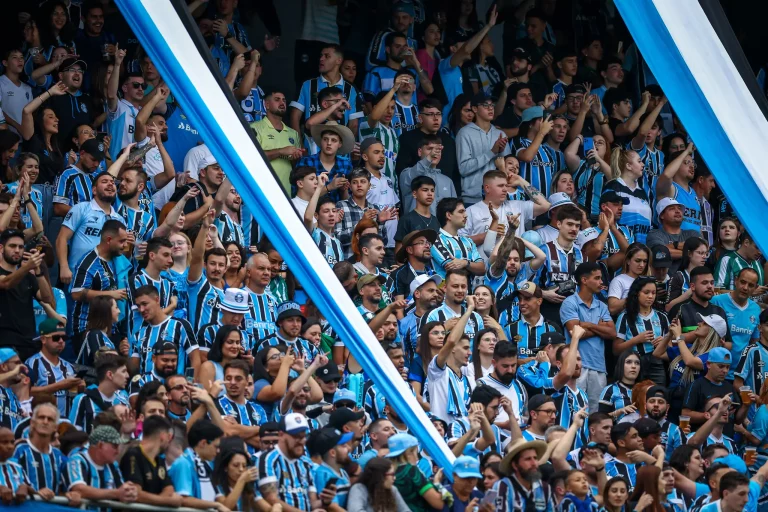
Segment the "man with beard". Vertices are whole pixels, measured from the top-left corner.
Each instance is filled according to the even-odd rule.
[[[657,204],[655,209],[660,225],[659,229],[651,229],[647,236],[646,243],[648,247],[655,247],[662,244],[668,248],[672,259],[672,264],[669,270],[669,275],[674,275],[679,266],[682,255],[682,246],[687,239],[696,236],[701,236],[698,231],[682,229],[683,219],[683,205],[673,198],[663,198]],[[615,218],[618,222],[619,217]]]
[[[276,316],[277,301],[268,291],[271,278],[271,263],[266,253],[261,252],[251,256],[246,265],[245,291],[250,295],[249,312],[245,314],[245,329],[253,336],[254,340],[260,340],[275,332],[277,328],[275,324]]]
[[[197,182],[191,183],[182,187],[177,188],[176,192],[171,199],[171,201],[177,201],[181,199],[189,189],[196,188],[200,190],[200,193],[193,197],[185,203],[184,210],[185,217],[184,226],[184,230],[197,225],[205,218],[224,179],[224,175],[223,171],[218,163],[212,155],[208,155],[199,165],[201,166]]]
[[[159,341],[152,349],[152,370],[144,373],[135,375],[130,382],[128,390],[131,405],[135,407],[136,401],[142,387],[151,382],[158,381],[164,384],[169,376],[177,373],[178,357],[178,349],[171,341]]]
[[[690,298],[674,307],[668,314],[669,318],[679,317],[682,334],[681,340],[689,344],[693,343],[696,338],[695,332],[698,327],[702,317],[706,317],[710,315],[716,315],[725,320],[727,315],[724,309],[710,301],[714,296],[714,290],[715,280],[712,272],[707,266],[699,266],[690,271]],[[731,339],[730,328],[726,322],[725,336],[721,336],[725,342],[730,343]]]
[[[525,364],[533,360],[538,352],[543,349],[542,340],[543,335],[552,332],[558,332],[558,328],[545,320],[541,314],[542,294],[541,289],[531,282],[523,282],[518,288],[517,293],[519,302],[520,320],[504,327],[507,338],[515,343],[518,349],[519,365]]]
[[[167,390],[168,401],[166,414],[169,419],[173,420],[178,419],[185,423],[189,422],[192,413],[189,408],[191,401],[186,379],[183,375],[176,374],[165,377],[165,386]],[[159,368],[160,364],[156,363],[156,367]],[[175,363],[173,367],[175,370]]]
[[[391,266],[394,262],[395,235],[397,231],[399,212],[397,206],[399,202],[394,167],[395,159],[398,151],[397,140],[392,138],[390,123],[390,109],[372,132],[365,134],[361,133],[363,140],[360,145],[361,162],[369,174],[370,185],[366,194],[367,201],[378,208],[377,218],[381,219],[384,229],[380,230],[385,239],[386,254],[385,266]]]
[[[96,388],[88,389],[84,392],[75,396],[69,416],[69,422],[89,433],[93,427],[93,420],[99,413],[119,404],[128,405],[129,401],[125,389],[129,381],[129,375],[125,358],[114,354],[106,354],[97,361],[96,369],[98,384]]]
[[[288,388],[286,395],[280,403],[280,409],[274,414],[278,417],[293,413],[298,413],[307,416],[307,407],[311,399],[312,389],[310,385],[306,382],[301,382],[300,377],[295,379],[289,379]],[[319,421],[316,419],[307,417],[309,426],[311,431],[313,431],[321,428]],[[328,363],[324,355],[317,359],[316,369],[326,365],[319,363],[323,362]],[[262,444],[262,451],[264,451],[264,436],[260,431],[260,436]]]
[[[371,421],[384,417],[384,409],[386,405],[386,397],[378,389],[373,381],[369,380],[363,385],[364,409]],[[408,375],[405,365],[405,358],[402,344],[395,341],[393,336],[390,340],[385,333],[385,340],[381,346],[400,375],[413,393],[413,389],[407,379]],[[397,322],[394,325],[396,334]]]
[[[269,346],[285,345],[293,350],[295,357],[303,359],[307,367],[318,355],[318,350],[312,343],[305,339],[300,337],[301,327],[306,321],[306,317],[302,313],[300,305],[295,302],[286,302],[278,305],[276,312],[277,312],[276,324],[278,328],[277,331],[258,341],[255,353]]]
[[[512,426],[511,437],[507,430],[503,430],[496,422],[500,410],[508,410],[507,414],[512,412],[511,404],[497,389],[483,385],[479,385],[472,391],[469,407],[470,415],[452,422],[449,426],[447,435],[449,446],[453,447],[466,434],[471,430],[471,421],[470,416],[476,414],[481,424],[481,428],[476,437],[468,438],[468,444],[463,453],[479,456],[492,450],[503,454],[512,437],[517,438],[521,436],[520,429]]]
[[[540,510],[548,512],[554,512],[555,508],[552,491],[548,484],[542,481],[538,461],[547,449],[547,444],[542,441],[526,441],[519,438],[508,450],[500,465],[500,471],[506,476],[494,484],[493,490],[497,492],[496,512],[508,512],[524,510]]]
[[[152,285],[143,285],[135,291],[135,306],[138,310],[143,320],[137,328],[134,342],[132,343],[130,364],[133,370],[141,374],[149,374],[155,370],[155,350],[162,351],[165,355],[169,342],[177,352],[177,363],[175,367],[170,367],[165,375],[160,374],[161,380],[173,373],[185,374],[187,368],[194,368],[195,372],[200,371],[201,359],[199,348],[191,326],[187,320],[169,317],[161,306],[159,294]]]
[[[343,400],[336,400],[334,405],[335,409],[330,415],[327,427],[334,428],[343,433],[351,433],[352,437],[350,444],[350,455],[355,461],[362,455],[363,451],[364,426],[365,412],[361,409],[354,409],[350,407],[355,405],[351,399],[355,394],[348,390],[339,390],[339,394],[349,395],[343,399],[349,402],[347,406],[343,406],[339,403]]]
[[[107,105],[107,119],[106,126],[111,139],[110,150],[111,160],[115,160],[122,148],[134,142],[135,124],[135,118],[145,102],[144,98],[147,85],[141,72],[124,72],[112,73],[106,87]],[[126,50],[119,49],[116,44],[114,68],[121,71],[121,66],[126,56]],[[118,97],[118,87],[122,93],[122,97]]]
[[[543,394],[531,396],[528,403],[529,417],[529,423],[527,429],[522,432],[523,439],[527,441],[535,441],[533,440],[545,441],[545,434],[548,428],[554,425],[557,412],[554,401],[551,397]]]
[[[416,352],[419,335],[419,327],[421,323],[421,318],[427,313],[438,306],[442,292],[438,287],[443,281],[441,277],[437,275],[420,274],[411,281],[409,287],[409,297],[413,297],[413,306],[399,323],[399,333],[403,343],[406,360],[406,365],[410,367]]]
[[[370,70],[366,75],[363,86],[363,92],[367,105],[367,112],[372,110],[374,103],[374,98],[381,93],[392,90],[399,72],[404,69],[411,70],[412,74],[409,78],[413,80],[415,75],[415,89],[421,88],[425,94],[430,95],[434,90],[431,80],[416,57],[414,50],[408,47],[407,37],[402,32],[392,32],[386,35],[386,62]]]
[[[20,440],[16,445],[13,457],[25,470],[32,488],[41,494],[44,498],[48,495],[53,496],[54,490],[58,490],[62,482],[62,474],[60,470],[65,458],[59,448],[52,446],[53,439],[56,432],[60,417],[58,410],[55,405],[48,403],[42,403],[33,410],[31,418],[28,438]]]
[[[290,193],[291,187],[289,179],[292,168],[292,163],[303,156],[299,134],[296,130],[283,122],[286,111],[286,99],[284,93],[277,91],[268,92],[264,99],[264,105],[266,109],[266,116],[259,121],[249,124],[255,133],[257,139],[270,162],[285,191]]]
[[[146,194],[148,177],[139,160],[120,172],[120,183],[118,191],[119,205],[116,212],[123,218],[131,238],[130,244],[139,244],[151,238],[156,227],[154,206],[147,208],[141,206],[140,199]]]
[[[224,433],[221,429],[210,421],[203,419],[190,426],[187,435],[189,445],[181,456],[175,460],[169,469],[168,473],[177,493],[182,496],[182,507],[205,509],[215,508],[221,511],[225,510],[222,504],[215,502],[216,492],[215,488],[211,481],[211,477],[213,470],[213,462],[218,452],[220,443]]]
[[[44,254],[36,251],[25,252],[23,232],[9,229],[0,234],[0,246],[2,250],[0,260],[0,326],[3,332],[3,339],[0,346],[15,348],[22,357],[29,358],[38,350],[35,344],[30,342],[35,336],[36,323],[33,308],[33,299],[50,304],[55,302],[51,288],[41,268]]]
[[[314,482],[317,489],[335,490],[335,496],[332,501],[323,503],[327,510],[334,512],[340,509],[345,510],[347,506],[347,497],[351,485],[349,476],[342,466],[350,461],[350,454],[351,448],[350,443],[353,439],[353,432],[343,433],[333,428],[325,428],[320,431],[314,443],[315,451],[312,455],[319,455],[323,461],[313,471]]]
[[[135,306],[134,297],[137,289],[147,285],[153,286],[158,291],[161,306],[165,315],[173,315],[178,303],[178,294],[174,282],[168,278],[166,271],[173,265],[172,250],[174,245],[166,238],[154,237],[147,242],[145,259],[146,266],[130,278],[128,292],[128,305]],[[129,328],[129,341],[134,341],[133,336],[141,323],[141,316],[136,309],[131,308],[132,312]]]
[[[430,322],[438,321],[446,324],[446,330],[453,328],[452,324],[469,311],[469,296],[467,295],[469,287],[469,276],[464,270],[452,270],[447,273],[445,280],[443,304],[433,309],[421,317],[419,328],[419,333],[423,326]],[[483,318],[473,310],[462,326],[462,332],[467,336],[471,349],[477,332],[484,328]],[[467,307],[463,305],[467,300]]]
[[[518,423],[522,424],[523,418],[526,414],[526,406],[528,399],[528,395],[524,385],[517,378],[518,356],[517,348],[513,342],[503,340],[496,343],[493,353],[493,371],[488,375],[477,380],[478,385],[488,386],[496,390],[510,402],[513,416],[505,410],[500,411],[495,420],[498,426],[506,430],[514,429],[513,421],[516,417]]]
[[[388,451],[388,439],[398,433],[403,433],[407,432],[407,426],[402,432],[398,432],[393,423],[389,418],[383,416],[371,422],[368,426],[369,443],[368,448],[357,460],[357,462],[363,470],[367,462],[376,457],[385,455]],[[385,410],[391,410],[391,408]]]
[[[225,249],[216,247],[206,251],[206,245],[209,229],[213,222],[213,211],[203,217],[202,226],[197,235],[191,253],[191,259],[187,276],[188,294],[189,302],[188,319],[193,329],[198,330],[201,326],[218,321],[220,314],[220,303],[224,296],[225,281],[224,276],[227,266],[227,255]]]
[[[29,397],[29,387],[26,381],[27,368],[23,364],[17,353],[13,348],[0,348],[0,376],[4,376],[0,383],[0,427],[8,428],[13,432],[27,414],[22,405],[22,401],[28,401]]]
[[[81,145],[79,158],[77,162],[66,169],[58,176],[53,201],[54,215],[58,217],[65,217],[72,207],[80,203],[91,201],[94,195],[92,190],[99,166],[104,159],[104,144],[99,142],[95,139],[89,139]]]
[[[365,274],[357,279],[357,288],[360,299],[360,304],[357,309],[365,317],[372,317],[380,309],[383,296],[382,286],[386,282],[386,278],[382,275],[370,274]]]
[[[68,284],[72,281],[73,271],[84,255],[91,251],[100,243],[103,226],[110,220],[119,222],[124,225],[125,219],[112,206],[116,196],[116,189],[113,177],[104,171],[98,175],[94,180],[92,188],[93,199],[88,202],[79,203],[70,209],[67,213],[56,240],[56,250],[59,266],[59,281],[63,284]]]
[[[460,302],[456,303],[462,311],[461,315],[451,328],[439,353],[428,364],[427,378],[431,409],[432,414],[448,423],[468,416],[468,408],[470,397],[470,384],[466,374],[466,368],[471,352],[471,340],[465,332],[471,317],[479,317],[475,311],[475,296],[466,296],[467,306],[465,310],[460,306],[466,294],[466,284],[460,288],[451,286],[453,281],[466,283],[465,275],[457,274],[449,274],[446,296],[447,301],[450,293],[452,303],[457,296],[461,294]],[[479,319],[481,329],[483,319]],[[428,318],[427,322],[436,320]],[[458,312],[451,315],[458,316]],[[463,291],[458,293],[457,288]]]
[[[437,210],[438,221],[442,227],[434,244],[431,248],[434,269],[442,277],[446,277],[446,272],[466,269],[466,271],[474,275],[483,275],[486,270],[486,265],[477,248],[476,244],[469,237],[458,234],[460,230],[467,225],[467,211],[462,200],[455,198],[445,198],[438,203]]]
[[[59,357],[64,348],[66,333],[65,326],[55,319],[49,318],[41,323],[39,330],[42,347],[40,352],[25,361],[31,386],[30,394],[34,396],[46,394],[54,397],[61,416],[67,417],[71,404],[71,398],[68,391],[74,388],[81,392],[86,388],[83,380],[77,377],[74,367],[68,362]]]
[[[367,196],[371,186],[371,174],[366,168],[359,168],[352,171],[349,176],[349,197],[336,203],[337,210],[341,213],[339,222],[335,225],[334,232],[335,237],[341,242],[345,259],[353,258],[352,243],[354,230],[358,223],[364,218],[376,221],[379,225],[379,234],[384,238],[387,233],[384,224],[396,214],[394,207],[383,207],[369,202]],[[384,253],[382,245],[382,258]],[[377,266],[382,262],[378,261]]]
[[[90,301],[99,296],[112,297],[120,307],[127,298],[127,289],[118,289],[118,277],[117,258],[124,254],[128,239],[127,232],[123,223],[117,220],[108,220],[103,225],[100,232],[100,243],[92,250],[82,257],[76,267],[70,290],[75,309],[71,310],[72,325],[74,336],[74,353],[79,353],[81,342],[88,329],[88,316],[90,308]],[[110,176],[109,182],[113,181]]]
[[[388,37],[392,32],[412,35],[414,27],[415,15],[414,5],[406,2],[397,2],[393,6],[389,25],[386,29],[378,31],[375,35],[372,40],[367,54],[365,66],[367,71],[371,71],[374,67],[385,65],[388,59],[387,46],[384,44],[388,41]],[[410,37],[407,37],[407,45],[415,51],[418,47],[418,42]]]
[[[403,238],[402,243],[396,254],[396,262],[402,265],[390,275],[387,284],[390,296],[395,300],[404,299],[411,300],[412,296],[409,285],[419,276],[424,275],[428,277],[435,274],[431,264],[431,246],[437,238],[437,233],[429,229],[423,229],[410,232]]]
[[[251,454],[255,454],[259,441],[258,437],[259,426],[268,420],[266,412],[259,404],[246,398],[247,377],[250,372],[250,366],[243,360],[234,360],[226,365],[224,369],[224,381],[226,394],[216,399],[216,407],[222,416],[231,416],[235,420],[234,424],[227,422],[223,425],[226,436],[239,436],[245,441]]]
[[[84,76],[87,71],[87,63],[77,57],[68,57],[62,61],[58,68],[58,79],[64,84],[65,88],[62,94],[55,94],[45,99],[55,113],[59,121],[58,142],[60,148],[68,147],[68,138],[75,127],[84,124],[90,124],[92,116],[96,116],[92,98],[82,90],[87,90],[84,84]],[[103,156],[97,159],[94,169],[103,160]],[[57,216],[64,216],[65,213],[56,213]],[[63,195],[64,198],[72,196]],[[63,176],[59,176],[61,181]]]
[[[661,428],[660,443],[664,448],[666,461],[669,461],[674,450],[683,444],[682,438],[683,434],[679,427],[675,424],[669,421],[666,416],[669,408],[667,390],[661,386],[655,385],[647,390],[645,403],[646,417],[650,418],[658,422]]]
[[[220,239],[223,244],[234,242],[240,247],[244,247],[246,242],[241,222],[241,215],[240,210],[242,202],[241,196],[230,182],[228,178],[225,177],[217,192],[214,200],[215,218],[215,224]]]

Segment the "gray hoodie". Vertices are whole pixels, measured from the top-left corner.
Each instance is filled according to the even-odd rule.
[[[469,205],[482,201],[482,180],[485,172],[495,169],[494,159],[499,156],[505,156],[511,152],[508,144],[501,153],[495,154],[492,149],[500,135],[506,137],[502,131],[492,125],[488,132],[484,131],[474,123],[470,123],[459,130],[456,138],[458,166],[461,177],[461,185],[464,201]]]
[[[440,200],[447,197],[453,198],[457,196],[454,184],[452,180],[441,173],[440,169],[433,168],[427,159],[423,158],[414,166],[404,169],[399,179],[401,190],[402,214],[404,215],[414,209],[416,205],[412,193],[411,183],[417,176],[427,176],[433,179],[435,183],[435,195],[434,200],[430,207],[431,214],[436,216],[436,207]]]

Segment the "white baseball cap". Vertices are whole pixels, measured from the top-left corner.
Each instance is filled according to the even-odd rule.
[[[429,281],[433,281],[438,287],[442,282],[442,278],[436,274],[429,276],[426,274],[422,274],[417,276],[410,284],[410,291],[411,297],[415,291]]]
[[[304,415],[297,413],[292,413],[283,417],[279,423],[280,430],[289,434],[296,434],[309,431],[309,425],[307,419]]]
[[[715,331],[721,338],[725,337],[728,331],[728,327],[726,322],[721,315],[713,314],[704,316],[699,313],[698,315],[700,319],[708,325],[715,330]]]
[[[575,245],[580,248],[585,244],[599,237],[600,232],[594,227],[590,227],[581,231],[580,231],[575,242]]]
[[[660,200],[659,200],[656,206],[656,212],[659,217],[665,209],[670,206],[678,205],[682,205],[681,203],[672,198],[666,197]]]
[[[550,213],[554,208],[567,204],[574,204],[570,197],[566,193],[562,192],[558,192],[549,196],[548,200],[551,205],[549,209]]]

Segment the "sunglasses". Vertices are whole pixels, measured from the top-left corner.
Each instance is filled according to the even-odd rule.
[[[185,389],[187,385],[179,384],[168,389],[168,391],[172,392],[173,391],[181,391]]]
[[[67,338],[63,335],[50,335],[51,340],[58,342],[63,341]]]
[[[137,82],[133,81],[135,82],[130,82],[131,86],[135,89],[137,89],[141,88],[142,90],[146,90],[149,84]]]
[[[335,404],[337,408],[339,407],[343,407],[351,409],[353,409],[356,407],[356,403],[354,402],[340,401],[342,402],[338,402]]]

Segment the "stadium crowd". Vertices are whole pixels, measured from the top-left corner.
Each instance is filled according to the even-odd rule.
[[[523,512],[726,512],[768,510],[768,321],[764,257],[735,216],[631,38],[620,33],[621,19],[599,2],[542,0],[500,0],[480,14],[473,1],[394,0],[369,8],[365,2],[306,0],[294,68],[298,94],[261,89],[262,57],[280,46],[276,34],[252,45],[237,0],[194,0],[188,3],[210,54],[297,213],[389,358],[435,426],[457,458],[452,467],[438,467],[301,287],[230,181],[111,1],[45,0],[6,6],[16,25],[13,44],[2,51],[0,98],[0,499],[4,505],[64,497],[71,506],[103,500],[225,511]],[[377,14],[384,26],[356,52],[349,49],[364,9]],[[266,26],[280,25],[266,0],[258,8]],[[504,49],[500,63],[489,34],[502,29]]]

